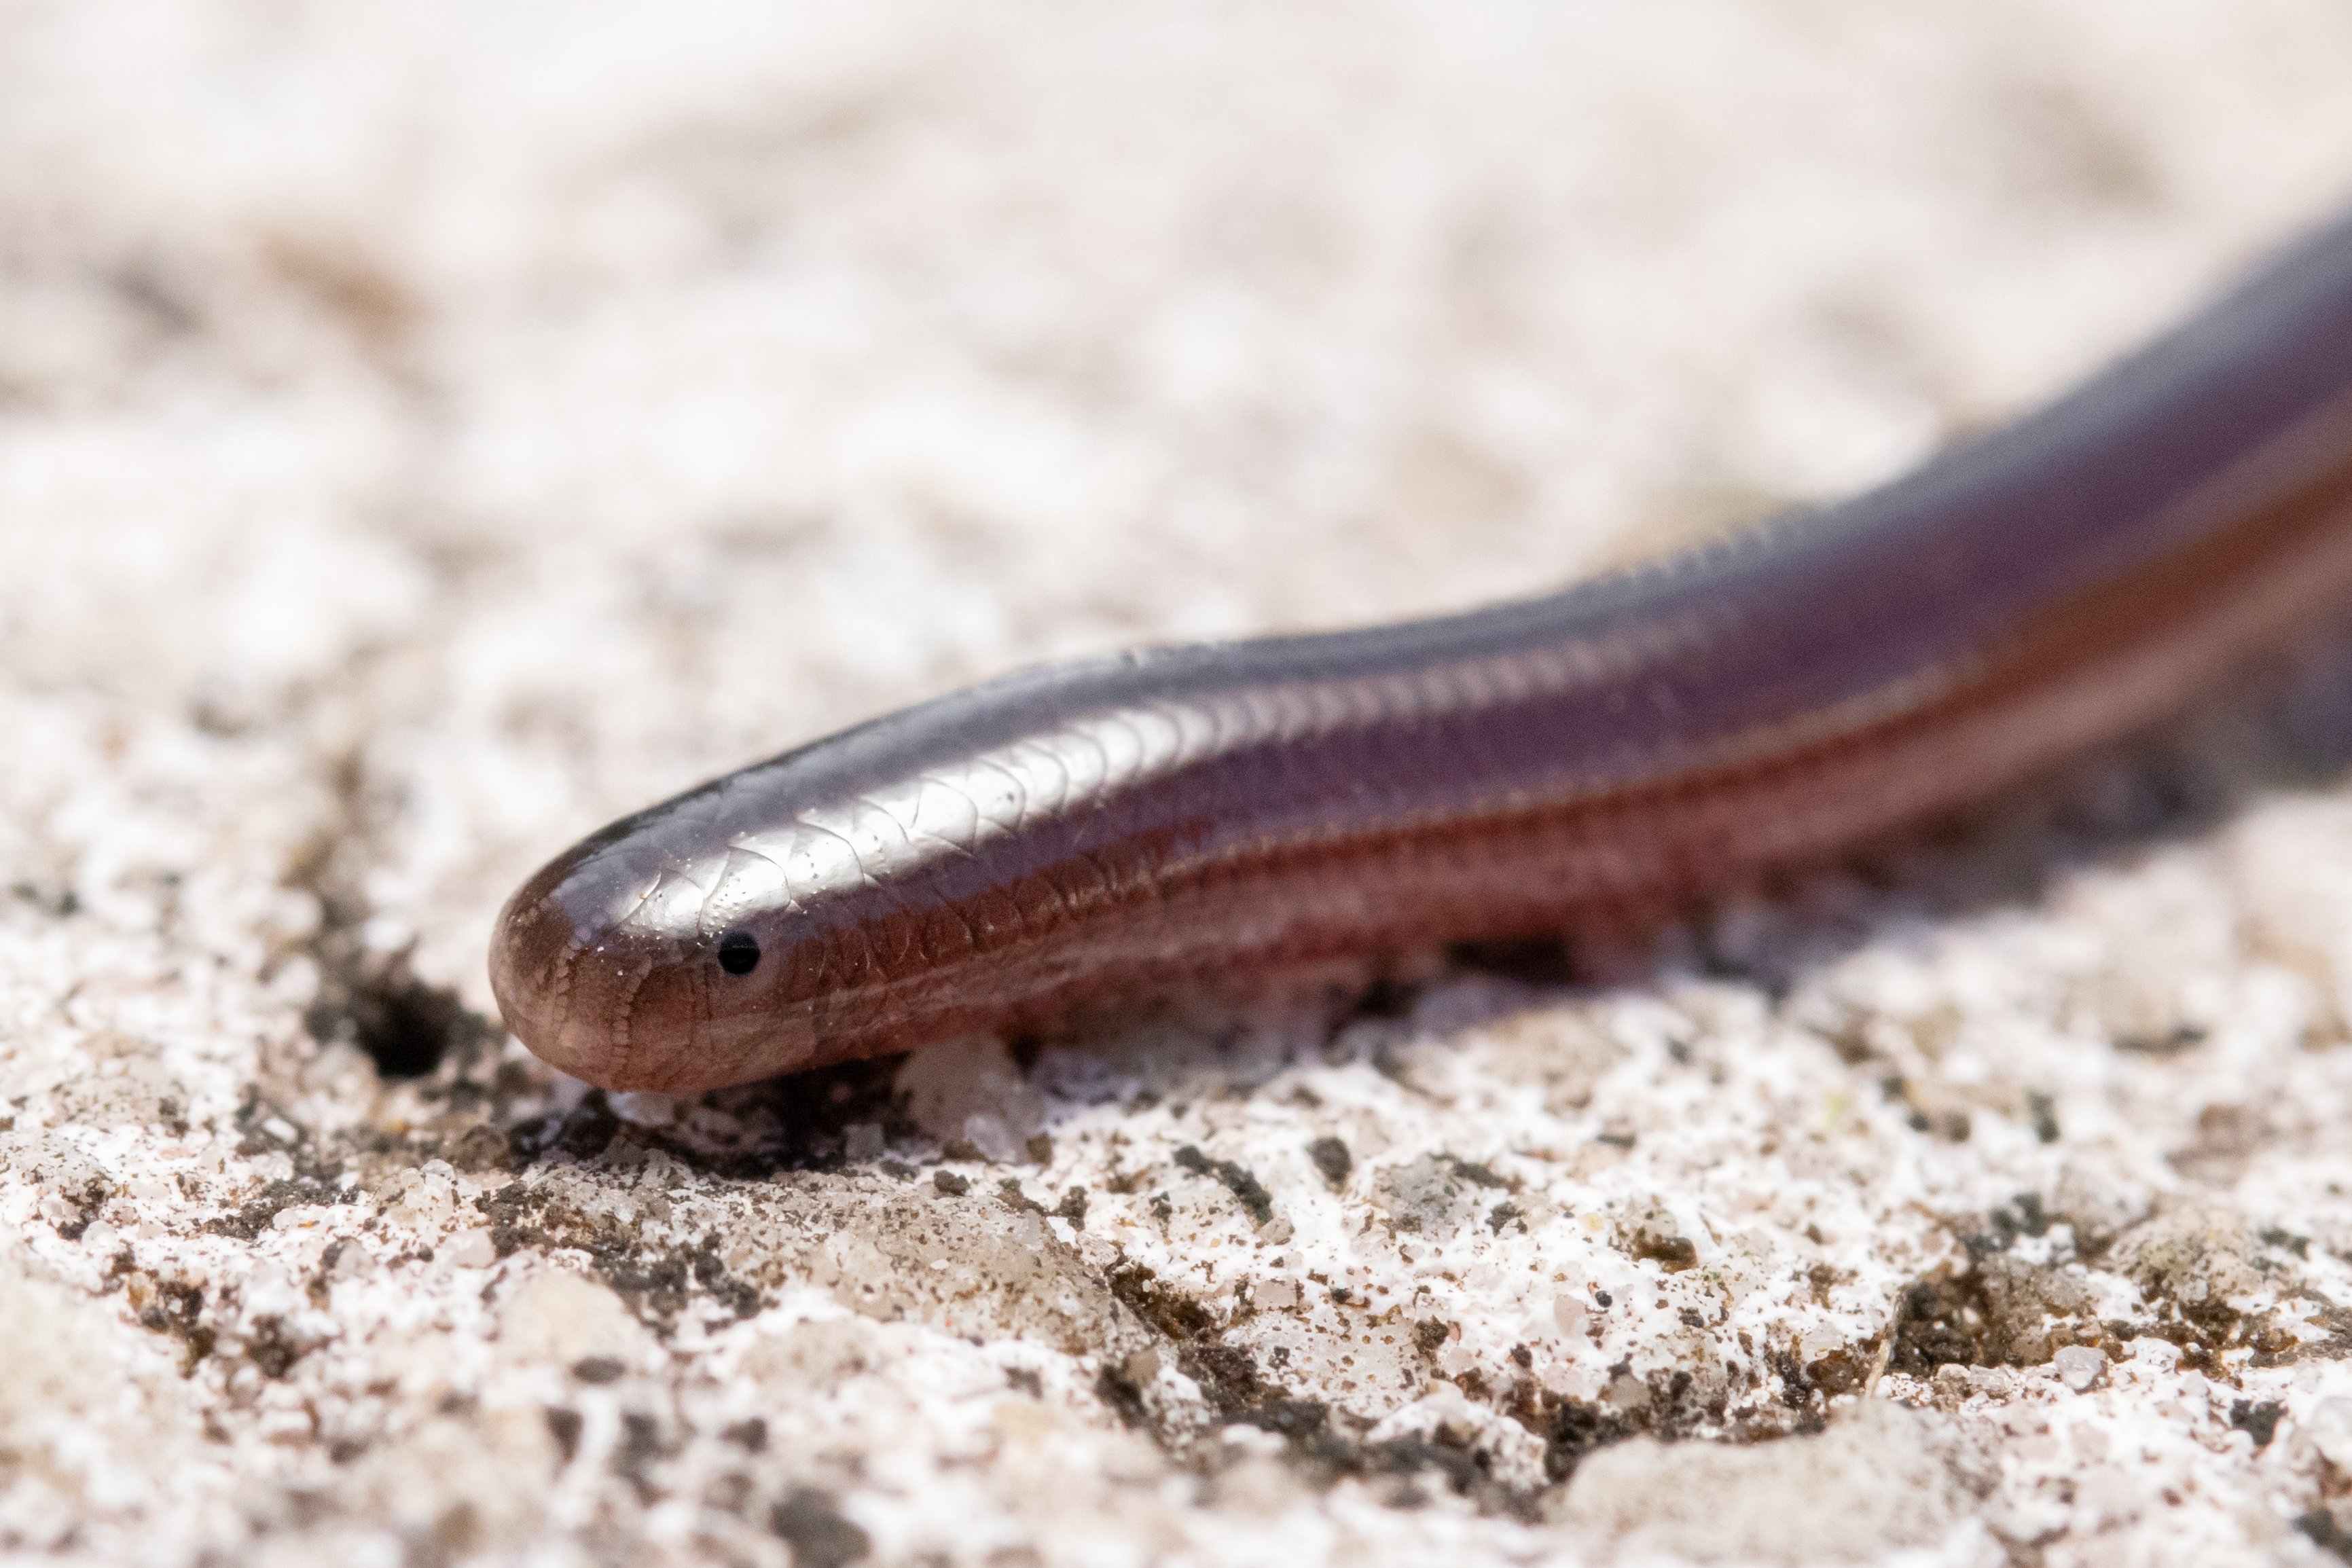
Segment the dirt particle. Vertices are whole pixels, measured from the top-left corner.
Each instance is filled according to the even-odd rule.
[[[1180,1166],[1197,1175],[1211,1176],[1230,1191],[1258,1225],[1269,1223],[1273,1214],[1271,1196],[1252,1172],[1232,1160],[1211,1162],[1196,1145],[1185,1145],[1175,1153],[1174,1161]]]
[[[730,1275],[719,1250],[719,1237],[715,1231],[705,1234],[692,1254],[691,1262],[695,1281],[710,1298],[732,1311],[738,1322],[756,1315],[764,1303],[759,1289]]]
[[[2234,1400],[2231,1406],[2230,1426],[2248,1433],[2258,1449],[2266,1448],[2273,1439],[2283,1413],[2283,1406],[2274,1401]]]
[[[1344,1141],[1336,1136],[1323,1136],[1307,1145],[1307,1155],[1328,1183],[1336,1187],[1343,1185],[1351,1173],[1353,1164],[1351,1153]]]
[[[1150,1419],[1140,1383],[1124,1368],[1107,1363],[1098,1371],[1095,1384],[1096,1396],[1118,1416],[1123,1424],[1131,1428],[1146,1427]]]
[[[1105,1277],[1114,1296],[1146,1322],[1171,1340],[1187,1341],[1212,1332],[1217,1325],[1212,1312],[1192,1296],[1160,1280],[1155,1271],[1140,1263],[1126,1262],[1114,1266]]]
[[[1556,1483],[1570,1479],[1588,1454],[1635,1434],[1648,1412],[1645,1406],[1622,1415],[1588,1403],[1564,1397],[1524,1379],[1515,1388],[1506,1407],[1507,1413],[1545,1443],[1544,1468],[1547,1479]]]
[[[769,1521],[772,1531],[792,1547],[796,1568],[843,1568],[866,1557],[873,1548],[869,1534],[840,1512],[834,1500],[821,1491],[801,1487],[772,1506]]]
[[[1500,1189],[1508,1185],[1485,1163],[1465,1161],[1451,1155],[1443,1156],[1457,1174],[1475,1186],[1489,1189]]]
[[[1666,1273],[1676,1273],[1695,1267],[1698,1261],[1696,1244],[1686,1237],[1663,1234],[1652,1231],[1636,1231],[1630,1239],[1630,1251],[1636,1260],[1656,1261]]]
[[[2347,1532],[2329,1509],[2322,1507],[2309,1510],[2294,1520],[2294,1526],[2316,1545],[2348,1563],[2352,1563],[2352,1532]]]
[[[352,1201],[352,1192],[312,1179],[294,1177],[269,1182],[257,1195],[232,1214],[205,1222],[201,1228],[208,1233],[250,1241],[270,1228],[280,1212],[290,1207],[344,1204]]]
[[[1184,1347],[1179,1357],[1180,1369],[1200,1385],[1205,1396],[1219,1414],[1230,1417],[1258,1403],[1263,1394],[1255,1356],[1246,1348],[1213,1343],[1197,1343]]]
[[[283,1379],[310,1347],[296,1340],[283,1319],[272,1314],[256,1318],[244,1335],[245,1354],[265,1376],[273,1380]]]

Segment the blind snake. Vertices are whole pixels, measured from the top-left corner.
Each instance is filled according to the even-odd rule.
[[[1634,904],[1701,896],[1765,871],[1819,860],[1965,804],[2161,719],[2192,696],[2352,611],[2352,218],[2306,238],[2221,300],[2035,414],[1951,450],[1877,491],[1676,559],[1530,601],[1373,629],[1154,650],[1019,673],[889,715],[741,769],[611,824],[531,876],[498,917],[489,974],[508,1026],[550,1063],[605,1088],[694,1092],[971,1034],[1050,1025],[1071,1009],[1321,957],[1550,931]]]

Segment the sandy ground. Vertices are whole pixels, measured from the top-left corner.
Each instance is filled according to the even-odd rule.
[[[1865,874],[1720,911],[1598,989],[1444,963],[1402,995],[1151,1012],[1014,1061],[980,1047],[686,1103],[592,1094],[543,1071],[498,1030],[481,957],[497,904],[536,862],[608,817],[830,727],[1021,663],[1138,643],[1361,622],[1523,591],[1875,479],[2061,387],[2352,193],[2352,12],[2323,0],[1574,5],[353,5],[0,4],[0,1542],[25,1553],[120,1563],[2323,1563],[2352,1543],[2352,796],[2311,701],[2069,784]]]

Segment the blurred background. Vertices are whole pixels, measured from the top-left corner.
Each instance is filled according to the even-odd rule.
[[[1359,622],[1534,591],[1669,542],[1866,485],[2056,390],[2352,191],[2352,13],[2336,0],[1574,5],[885,3],[858,5],[337,5],[244,0],[171,5],[0,5],[0,713],[21,740],[0,849],[18,886],[142,924],[174,900],[139,887],[217,868],[220,925],[298,957],[320,919],[487,1007],[479,952],[498,899],[539,860],[609,816],[871,712],[1020,664],[1130,643]]]

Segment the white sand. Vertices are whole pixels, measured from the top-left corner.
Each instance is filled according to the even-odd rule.
[[[1053,1048],[1031,1070],[939,1056],[803,1117],[787,1092],[618,1103],[619,1122],[473,1023],[436,1076],[400,1084],[305,1029],[405,949],[421,997],[488,1011],[480,954],[497,903],[537,862],[608,817],[834,725],[1021,663],[1140,642],[1346,623],[1481,601],[1868,482],[2063,386],[2352,191],[2352,15],[2325,0],[1417,5],[0,5],[0,977],[1,1545],[94,1563],[1246,1563],[1730,1560],[2090,1563],[2316,1561],[2351,1481],[2352,791],[2277,777],[2170,831],[2134,830],[2128,776],[2097,835],[1992,827],[1872,888],[1837,882],[1727,916],[1608,993],[1455,974],[1392,1020],[1171,1014]],[[1309,1145],[1338,1137],[1352,1168],[1329,1181]]]

